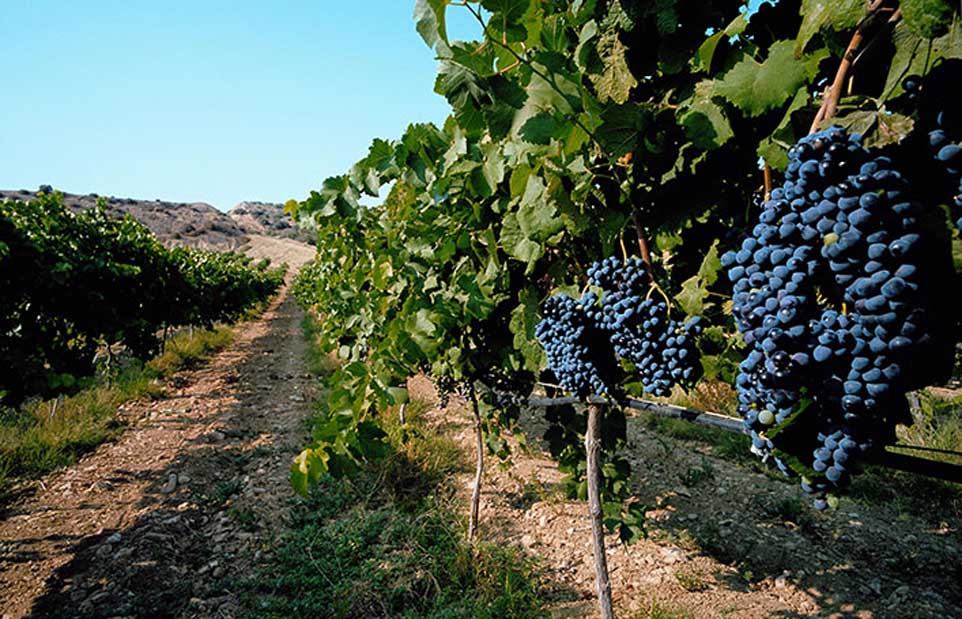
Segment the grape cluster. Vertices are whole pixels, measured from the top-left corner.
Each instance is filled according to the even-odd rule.
[[[616,374],[614,355],[608,342],[607,334],[602,330],[598,320],[597,295],[589,291],[578,301],[565,294],[558,294],[546,300],[543,307],[543,318],[536,327],[535,333],[545,350],[549,367],[564,388],[580,397],[585,397],[592,394],[605,395],[613,393],[609,383]]]
[[[675,384],[692,385],[702,374],[699,352],[695,344],[695,337],[701,333],[701,317],[695,317],[684,323],[672,320],[666,304],[646,297],[650,290],[650,278],[646,263],[634,256],[623,263],[613,256],[594,264],[588,269],[589,284],[604,289],[600,310],[597,315],[603,329],[607,331],[615,353],[636,367],[646,392],[659,396],[668,396]]]
[[[744,240],[739,250],[726,253],[721,260],[733,285],[733,310],[738,327],[751,350],[738,369],[739,409],[752,436],[753,451],[767,458],[776,449],[791,454],[810,467],[803,477],[802,489],[817,494],[816,507],[825,507],[824,493],[845,483],[855,459],[893,441],[895,423],[909,421],[904,392],[918,381],[917,370],[910,361],[930,344],[927,281],[921,277],[927,259],[922,250],[923,227],[920,221],[922,207],[909,196],[908,183],[887,157],[874,156],[860,145],[860,137],[835,127],[804,138],[790,150],[784,185],[774,190],[749,238]],[[788,467],[776,457],[776,463],[787,475]]]

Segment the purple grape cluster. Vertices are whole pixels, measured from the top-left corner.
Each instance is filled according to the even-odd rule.
[[[616,355],[634,365],[642,382],[645,392],[660,396],[669,396],[675,383],[689,387],[703,375],[700,356],[695,340],[702,330],[700,317],[694,317],[684,324],[669,318],[669,309],[666,304],[646,297],[650,291],[651,280],[646,263],[634,256],[623,263],[613,256],[594,264],[588,270],[589,284],[602,288],[604,292],[596,317],[608,335]]]
[[[543,318],[536,327],[535,333],[546,352],[548,366],[556,376],[562,387],[580,397],[586,397],[593,394],[608,395],[613,393],[614,378],[617,374],[614,354],[608,341],[607,333],[602,329],[596,315],[598,296],[588,291],[579,301],[563,293],[547,298],[543,306]]]
[[[802,488],[817,495],[816,507],[825,508],[824,494],[846,483],[855,460],[893,441],[895,424],[910,421],[904,392],[919,381],[911,360],[930,344],[927,281],[921,275],[925,259],[922,244],[921,205],[911,199],[907,182],[887,157],[874,156],[860,145],[860,137],[836,127],[804,137],[790,150],[784,185],[774,190],[749,238],[721,259],[733,287],[733,309],[738,327],[751,350],[738,369],[739,412],[752,436],[753,451],[767,459],[777,450],[794,456],[805,465]],[[776,457],[777,466],[788,474],[788,466]],[[809,434],[800,437],[799,427]]]

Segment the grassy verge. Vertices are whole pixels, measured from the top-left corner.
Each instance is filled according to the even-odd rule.
[[[511,547],[481,544],[472,549],[465,541],[464,511],[454,487],[454,477],[467,469],[462,452],[452,440],[434,431],[423,415],[429,406],[416,400],[407,406],[405,427],[399,427],[396,411],[386,411],[381,422],[392,448],[390,456],[340,479],[324,478],[309,499],[299,502],[269,564],[247,581],[244,587],[249,616],[261,618],[301,616],[351,618],[386,617],[425,618],[523,618],[544,616],[539,574],[533,563]],[[309,352],[309,363],[326,375],[329,364],[317,350]],[[308,341],[313,341],[312,324],[304,323]],[[318,415],[326,414],[319,403]]]
[[[114,437],[122,431],[123,423],[117,413],[118,407],[126,402],[147,397],[159,397],[162,393],[161,380],[180,370],[197,365],[201,360],[230,343],[234,332],[225,326],[210,330],[197,330],[192,338],[185,333],[169,341],[165,352],[141,367],[137,364],[123,368],[110,384],[95,385],[60,400],[34,401],[0,415],[0,498],[14,478],[39,475],[75,462],[79,456],[94,449],[99,444]]]

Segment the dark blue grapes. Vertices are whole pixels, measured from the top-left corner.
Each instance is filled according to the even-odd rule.
[[[907,182],[888,158],[873,155],[860,145],[860,138],[835,127],[801,139],[790,151],[785,181],[764,205],[757,224],[738,250],[726,253],[721,260],[733,285],[733,311],[739,329],[750,349],[737,377],[740,411],[751,434],[754,451],[766,459],[777,449],[794,456],[805,465],[802,488],[819,496],[816,506],[824,506],[823,494],[845,483],[856,459],[894,441],[894,425],[909,421],[904,392],[919,379],[913,375],[912,357],[921,353],[930,341],[927,281],[921,277],[927,265],[921,248],[924,232],[919,220],[923,206],[911,198]],[[779,468],[788,473],[788,466],[776,459]]]
[[[646,297],[652,290],[646,263],[635,256],[623,263],[613,256],[592,265],[588,272],[589,283],[604,290],[599,318],[617,355],[634,365],[646,392],[659,396],[669,396],[675,383],[689,388],[702,376],[702,367],[695,339],[701,332],[701,317],[695,317],[684,324],[669,318],[669,309],[666,304]]]
[[[543,307],[543,318],[536,327],[535,333],[546,352],[548,365],[563,388],[581,397],[611,394],[616,374],[614,355],[608,342],[607,334],[602,330],[597,317],[597,296],[589,292],[577,301],[567,295],[561,294],[553,296],[546,300]]]
[[[945,183],[949,190],[953,192],[950,205],[953,214],[956,218],[956,227],[962,232],[962,147],[958,144],[952,143],[945,129],[940,127],[929,132],[929,144],[933,159],[943,174]]]
[[[640,258],[632,257],[623,262],[616,257],[609,257],[592,265],[588,271],[589,285],[600,288],[601,296],[589,290],[578,302],[564,294],[553,296],[545,302],[542,321],[536,326],[536,335],[546,350],[548,365],[563,387],[581,397],[594,394],[612,395],[621,375],[618,357],[634,365],[646,392],[661,396],[669,396],[675,384],[690,387],[703,373],[695,339],[702,331],[701,318],[695,317],[684,323],[672,320],[666,303],[648,299],[652,284],[647,265]]]

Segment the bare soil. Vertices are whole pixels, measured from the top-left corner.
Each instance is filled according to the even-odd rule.
[[[868,505],[843,498],[837,512],[817,513],[795,484],[716,456],[709,447],[664,436],[649,430],[639,417],[628,419],[629,457],[632,463],[638,499],[648,506],[649,537],[631,546],[622,545],[615,536],[607,536],[607,549],[616,609],[620,617],[647,618],[674,611],[678,617],[705,618],[962,619],[962,521],[933,523],[882,505]],[[522,547],[544,567],[552,614],[557,617],[597,617],[587,503],[564,498],[561,488],[563,476],[545,453],[540,438],[547,426],[543,409],[528,409],[520,421],[531,448],[528,454],[516,449],[510,466],[503,468],[489,458],[482,486],[480,538]],[[434,414],[438,424],[455,434],[467,457],[474,459],[474,442],[470,414],[462,401]],[[466,502],[474,480],[468,473],[462,480]],[[429,393],[431,387],[421,384],[414,393]]]

